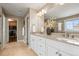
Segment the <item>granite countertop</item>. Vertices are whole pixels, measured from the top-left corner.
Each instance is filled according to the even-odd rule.
[[[65,43],[77,46],[79,46],[79,40],[78,41],[70,38],[66,38],[62,35],[65,33],[52,33],[52,35],[47,35],[43,33],[42,34],[40,33],[32,33],[32,35],[34,35],[39,36],[44,38],[53,40]],[[79,38],[76,38],[78,39],[79,39]],[[67,39],[67,40],[66,41],[66,39]]]

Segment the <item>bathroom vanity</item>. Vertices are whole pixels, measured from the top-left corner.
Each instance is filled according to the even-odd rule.
[[[58,33],[53,33],[52,35],[38,34],[31,34],[30,41],[30,45],[33,50],[37,55],[42,56],[79,56],[79,42],[74,40],[74,42],[72,39],[63,37]],[[77,37],[77,39],[78,39],[78,38]],[[73,41],[73,42],[72,43],[72,41]]]

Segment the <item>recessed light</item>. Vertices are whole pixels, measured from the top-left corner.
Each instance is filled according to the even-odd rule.
[[[15,20],[9,19],[7,20],[9,21],[13,21]]]

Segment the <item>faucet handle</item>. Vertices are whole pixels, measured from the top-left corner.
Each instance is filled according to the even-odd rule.
[[[72,35],[72,38],[74,38],[74,35]]]
[[[65,33],[65,37],[68,38],[69,37],[69,33]]]

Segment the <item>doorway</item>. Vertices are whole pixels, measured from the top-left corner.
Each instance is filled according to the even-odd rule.
[[[13,19],[9,19],[8,21],[9,25],[9,42],[16,42],[17,40],[17,21]]]

